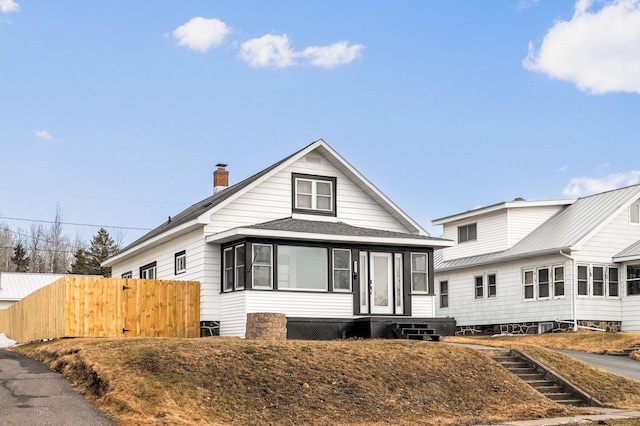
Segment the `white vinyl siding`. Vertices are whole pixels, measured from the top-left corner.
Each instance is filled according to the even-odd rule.
[[[369,197],[351,181],[326,160],[322,157],[320,163],[311,163],[302,158],[266,180],[262,183],[228,204],[222,204],[220,209],[214,214],[215,220],[211,220],[205,229],[205,234],[211,234],[242,226],[251,225],[292,216],[292,174],[297,173],[333,177],[337,179],[335,204],[337,215],[336,220],[344,221],[350,225],[399,232],[410,232],[403,226],[384,209]],[[319,218],[315,215],[307,215],[296,213],[297,217],[315,220]]]
[[[503,212],[470,219],[471,220],[457,222],[444,225],[444,231],[443,238],[458,241],[458,231],[460,227],[476,224],[476,239],[462,243],[444,250],[444,260],[449,260],[504,250],[507,248],[507,239],[504,230],[507,225],[507,214]]]

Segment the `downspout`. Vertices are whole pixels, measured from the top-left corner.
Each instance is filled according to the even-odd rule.
[[[571,264],[572,272],[571,276],[572,278],[571,282],[572,290],[572,308],[573,326],[573,330],[575,333],[578,329],[577,317],[576,312],[576,300],[577,296],[576,287],[576,277],[575,260],[571,256],[564,253],[562,249],[559,250],[559,254],[571,260]]]

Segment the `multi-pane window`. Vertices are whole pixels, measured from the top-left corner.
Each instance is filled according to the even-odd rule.
[[[130,271],[123,273],[121,276],[121,278],[126,278],[124,279],[132,278],[132,271]]]
[[[495,298],[497,295],[497,278],[496,274],[488,274],[487,277],[487,289],[488,297],[491,298]]]
[[[565,295],[564,286],[565,282],[564,273],[564,266],[557,266],[553,268],[553,286],[554,296],[559,297]]]
[[[331,214],[335,214],[335,190],[336,178],[301,175],[294,175],[293,181],[294,195],[294,209],[315,213]]]
[[[630,215],[629,217],[630,223],[636,224],[640,224],[640,202],[636,203],[635,203],[630,206],[630,212],[629,210]]]
[[[402,262],[403,258],[401,253],[394,253],[394,281],[395,293],[396,309],[396,313],[402,313],[403,299],[402,288],[403,290],[403,275]]]
[[[245,261],[245,245],[241,244],[234,248],[234,267],[235,289],[244,289],[245,285],[246,274]]]
[[[458,241],[459,243],[476,240],[477,238],[477,227],[476,223],[472,223],[474,224],[470,224],[458,227]]]
[[[480,276],[476,276],[474,277],[475,289],[475,299],[483,299],[484,297],[484,286],[483,277],[481,274]]]
[[[578,295],[588,295],[588,267],[580,264],[577,268],[578,275],[577,279],[578,289]]]
[[[182,251],[174,254],[174,270],[176,275],[187,272],[186,271],[186,251]]]
[[[604,267],[598,266],[592,266],[592,296],[604,296],[604,290],[605,292],[604,283]]]
[[[619,297],[619,271],[617,267],[608,267],[608,296],[613,297]]]
[[[440,308],[444,308],[448,307],[448,281],[441,281],[440,284]]]
[[[351,291],[351,250],[345,249],[333,249],[333,287],[334,291]]]
[[[251,266],[252,278],[252,286],[257,289],[272,288],[272,265],[273,259],[272,250],[272,246],[267,244],[253,244],[253,262]]]
[[[627,275],[626,279],[627,287],[627,295],[640,295],[640,265],[627,265]]]
[[[156,262],[152,262],[152,263],[145,265],[140,268],[140,278],[143,279],[156,279],[156,270],[157,272]]]
[[[549,268],[539,268],[537,272],[538,272],[538,298],[546,298],[550,297],[550,281]]]
[[[412,291],[420,293],[428,293],[428,286],[427,267],[428,263],[427,254],[425,253],[411,253],[411,271]]]
[[[534,282],[534,270],[524,270],[523,273],[524,296],[525,299],[535,299]]]

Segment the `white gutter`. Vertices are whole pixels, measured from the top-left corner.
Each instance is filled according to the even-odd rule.
[[[576,309],[577,292],[576,289],[576,275],[575,260],[571,256],[564,253],[562,249],[559,250],[559,254],[571,260],[572,274],[572,282],[571,280],[572,288],[572,312],[573,320],[574,332],[578,331],[578,327]]]

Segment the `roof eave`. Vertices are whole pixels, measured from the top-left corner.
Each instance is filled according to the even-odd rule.
[[[568,205],[574,203],[577,199],[559,199],[557,200],[527,201],[519,201],[503,202],[470,210],[460,213],[432,220],[432,225],[441,225],[482,215],[502,210],[514,208],[536,207],[557,206]]]
[[[159,235],[128,249],[128,250],[120,252],[101,263],[101,267],[110,267],[117,263],[128,259],[136,255],[145,250],[147,250],[165,242],[172,238],[189,232],[204,226],[204,224],[197,221],[199,220],[193,220],[174,228],[172,228]]]
[[[450,247],[454,245],[453,241],[437,239],[397,238],[383,237],[355,236],[286,231],[277,231],[264,229],[242,228],[237,228],[211,235],[205,237],[205,242],[210,243],[221,244],[243,238],[270,238],[305,241],[324,242],[356,243],[367,245],[390,246],[420,247],[441,248]]]
[[[569,255],[566,253],[560,253],[566,251],[571,251],[572,247],[564,247],[560,248],[557,248],[528,253],[524,253],[515,255],[497,256],[493,258],[466,265],[447,267],[436,267],[435,272],[443,272],[460,269],[465,269],[492,264],[503,263],[529,258],[559,254],[565,256],[565,257]],[[442,263],[451,262],[460,259],[453,259],[455,260],[445,261]]]

